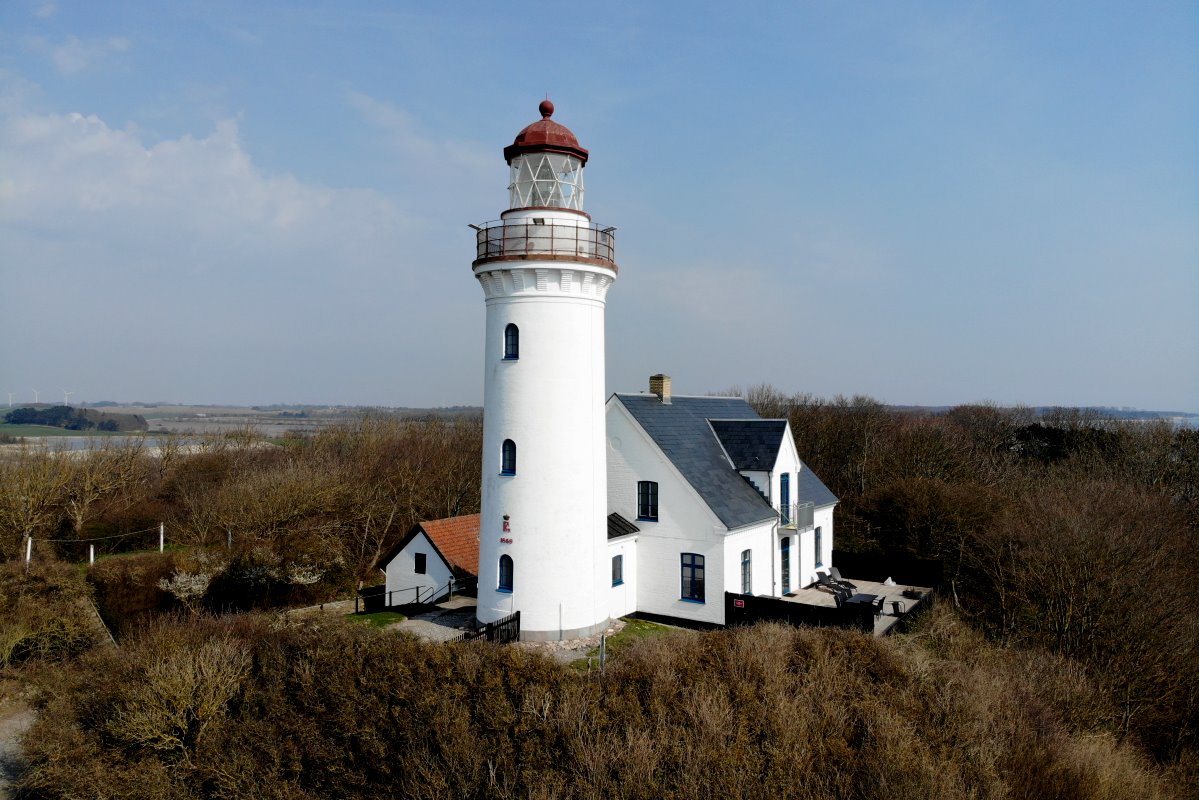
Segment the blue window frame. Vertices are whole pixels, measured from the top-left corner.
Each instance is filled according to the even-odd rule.
[[[791,566],[790,561],[791,541],[790,537],[785,537],[781,540],[780,547],[781,575],[782,589],[783,595],[791,592]]]
[[[612,557],[612,585],[617,586],[623,584],[623,555],[617,555]]]
[[[692,553],[681,553],[681,599],[692,602],[705,603],[704,568],[704,555]]]
[[[638,481],[638,521],[658,521],[658,483],[651,481]]]
[[[782,473],[780,476],[779,509],[781,518],[781,524],[786,525],[790,524],[791,520],[790,499],[790,473]]]
[[[498,590],[502,592],[512,592],[513,586],[513,561],[511,557],[505,554],[500,556],[499,563],[499,567]]]
[[[741,552],[741,594],[752,594],[752,567],[751,563],[752,557],[752,551],[748,549]]]
[[[823,551],[822,542],[822,530],[819,526],[814,529],[814,543],[815,557],[814,561],[816,567],[823,567],[822,553]]]
[[[519,358],[519,328],[514,324],[508,324],[505,329],[504,336],[504,360],[515,360]]]
[[[516,475],[516,445],[511,439],[505,439],[502,445],[501,475]]]

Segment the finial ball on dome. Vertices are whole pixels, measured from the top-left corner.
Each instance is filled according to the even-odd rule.
[[[548,98],[539,103],[539,111],[544,119],[551,117],[554,111],[554,105]]]

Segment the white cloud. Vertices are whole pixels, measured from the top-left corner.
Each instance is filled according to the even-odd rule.
[[[111,37],[99,39],[82,40],[75,36],[68,36],[64,43],[49,48],[50,57],[58,70],[65,75],[77,74],[95,66],[113,54],[127,51],[131,45],[129,39],[122,37]]]
[[[58,9],[56,3],[52,2],[45,2],[36,6],[33,10],[33,15],[38,18],[45,19],[55,15]]]

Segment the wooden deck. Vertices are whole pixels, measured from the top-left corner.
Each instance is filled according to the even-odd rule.
[[[884,636],[907,614],[912,612],[922,604],[932,591],[928,588],[900,584],[892,585],[846,576],[845,580],[855,585],[859,593],[885,596],[884,614],[875,617],[874,636]],[[837,607],[831,590],[815,585],[797,591],[780,599],[788,602],[827,607]],[[920,593],[921,598],[907,597],[903,594],[905,590]],[[902,612],[897,615],[892,601],[900,601]]]

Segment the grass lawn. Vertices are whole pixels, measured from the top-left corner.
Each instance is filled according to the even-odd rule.
[[[645,639],[659,636],[675,634],[687,634],[685,630],[642,620],[629,619],[621,631],[606,640],[607,659],[616,657],[635,643]],[[598,669],[599,646],[588,652],[587,656],[576,660],[570,664],[577,670],[588,671],[588,658],[592,659],[592,666]]]
[[[385,628],[389,625],[402,621],[407,618],[403,614],[392,611],[383,611],[367,614],[355,614],[353,613],[345,615],[350,621],[381,629]]]

